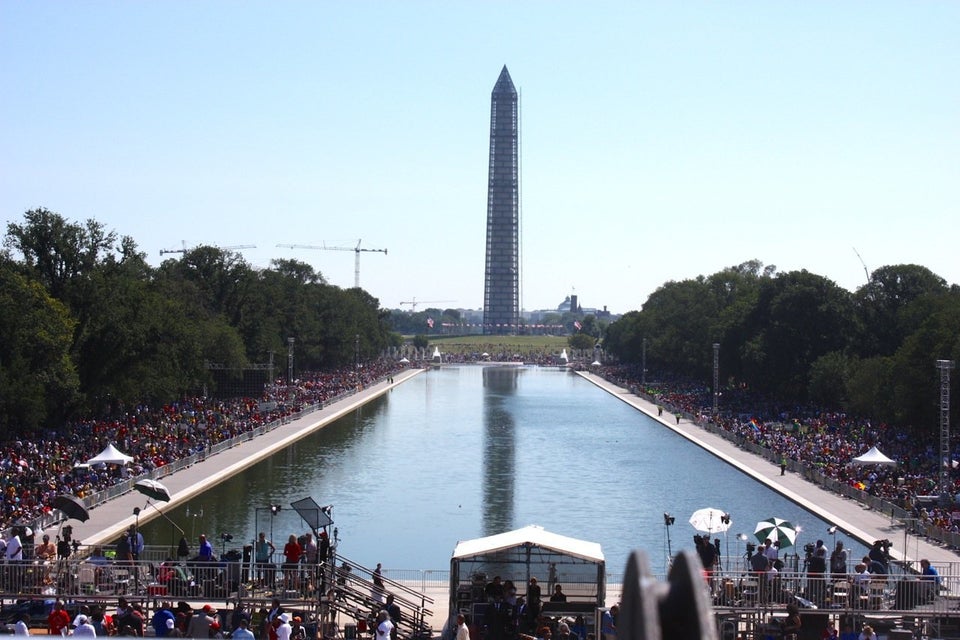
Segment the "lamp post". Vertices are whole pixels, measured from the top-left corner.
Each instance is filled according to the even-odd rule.
[[[738,533],[736,537],[739,542],[746,544],[749,539],[748,535],[744,533]],[[743,553],[740,553],[738,544],[738,553],[740,554],[740,558],[747,558],[748,551],[745,549]]]
[[[288,389],[292,390],[293,384],[294,355],[294,350],[295,338],[288,336]]]
[[[139,560],[139,542],[140,538],[139,527],[139,515],[141,511],[140,507],[134,507],[133,512],[135,518],[134,533],[129,543],[134,560],[135,594],[139,595]]]
[[[675,517],[665,511],[663,516],[666,534],[668,550],[667,561],[667,567],[668,569],[672,562],[672,550],[670,534],[670,528],[675,522]]]
[[[641,383],[645,391],[646,383],[646,352],[647,340],[645,336],[642,342],[642,378]]]
[[[717,421],[718,411],[718,399],[719,395],[718,382],[719,378],[718,374],[719,370],[719,353],[720,343],[713,343],[713,413],[712,413],[715,423]]]

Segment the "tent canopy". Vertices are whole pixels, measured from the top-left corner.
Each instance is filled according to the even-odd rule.
[[[871,464],[888,465],[896,465],[897,463],[885,455],[875,446],[868,451],[860,456],[853,458],[851,462],[854,464],[865,465]]]
[[[525,562],[529,548],[536,547],[562,555],[578,558],[591,562],[605,562],[600,544],[576,539],[549,532],[536,525],[531,525],[523,528],[482,538],[459,542],[454,550],[453,559],[469,559],[481,556],[493,558],[501,562]]]
[[[463,609],[485,607],[484,586],[495,577],[514,582],[520,589],[533,578],[543,583],[544,597],[549,597],[554,585],[561,583],[571,606],[581,606],[591,611],[604,603],[605,595],[605,559],[599,544],[568,537],[546,531],[541,526],[531,525],[523,528],[486,537],[460,542],[456,545],[451,561],[450,611],[452,616]]]
[[[86,461],[86,465],[93,465],[105,463],[108,464],[125,464],[133,461],[133,457],[125,454],[116,449],[113,444],[108,444],[104,450],[96,456]]]

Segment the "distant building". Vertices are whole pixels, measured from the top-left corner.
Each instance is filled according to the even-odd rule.
[[[519,147],[518,124],[518,95],[508,71],[505,65],[492,91],[491,102],[490,135],[484,297],[483,334],[517,334],[520,316],[519,286],[520,282],[519,237]]]

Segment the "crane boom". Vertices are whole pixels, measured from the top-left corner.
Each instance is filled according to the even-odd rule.
[[[457,302],[454,300],[417,300],[415,296],[411,301],[402,301],[398,304],[403,305],[411,305],[412,312],[415,312],[418,304],[427,304],[440,303]]]
[[[185,241],[182,241],[182,247],[179,249],[161,249],[158,253],[162,256],[168,254],[185,254],[187,250]],[[221,247],[213,245],[216,248],[223,250],[234,250],[256,248],[256,245],[237,245]]]
[[[326,244],[318,245],[296,244],[276,244],[278,248],[302,249],[321,250],[348,251],[355,252],[355,287],[360,288],[360,252],[380,252],[386,255],[388,251],[387,249],[361,248],[362,239],[360,239],[355,247],[347,247],[327,246]]]

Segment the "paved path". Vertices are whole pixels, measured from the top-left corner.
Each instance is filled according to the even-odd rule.
[[[956,552],[912,535],[905,538],[904,527],[890,518],[857,502],[826,490],[804,479],[801,475],[789,472],[781,477],[779,466],[737,447],[734,443],[701,428],[691,421],[682,418],[677,424],[675,416],[668,414],[658,418],[656,405],[590,372],[577,372],[581,376],[721,459],[785,497],[837,526],[845,533],[869,546],[876,540],[888,539],[894,542],[890,554],[896,560],[912,561],[915,568],[920,558],[927,558],[936,566],[960,561],[960,556]]]
[[[161,511],[168,511],[257,462],[268,457],[354,410],[370,400],[385,393],[409,378],[424,371],[419,369],[408,369],[396,374],[392,383],[384,380],[342,400],[328,405],[255,438],[211,456],[187,468],[164,477],[161,482],[171,492],[171,501],[156,504]],[[113,544],[135,520],[133,509],[144,505],[145,497],[135,490],[90,509],[90,517],[87,522],[69,521],[73,528],[73,538],[86,545]],[[148,507],[140,512],[140,524],[160,517],[158,511]]]

